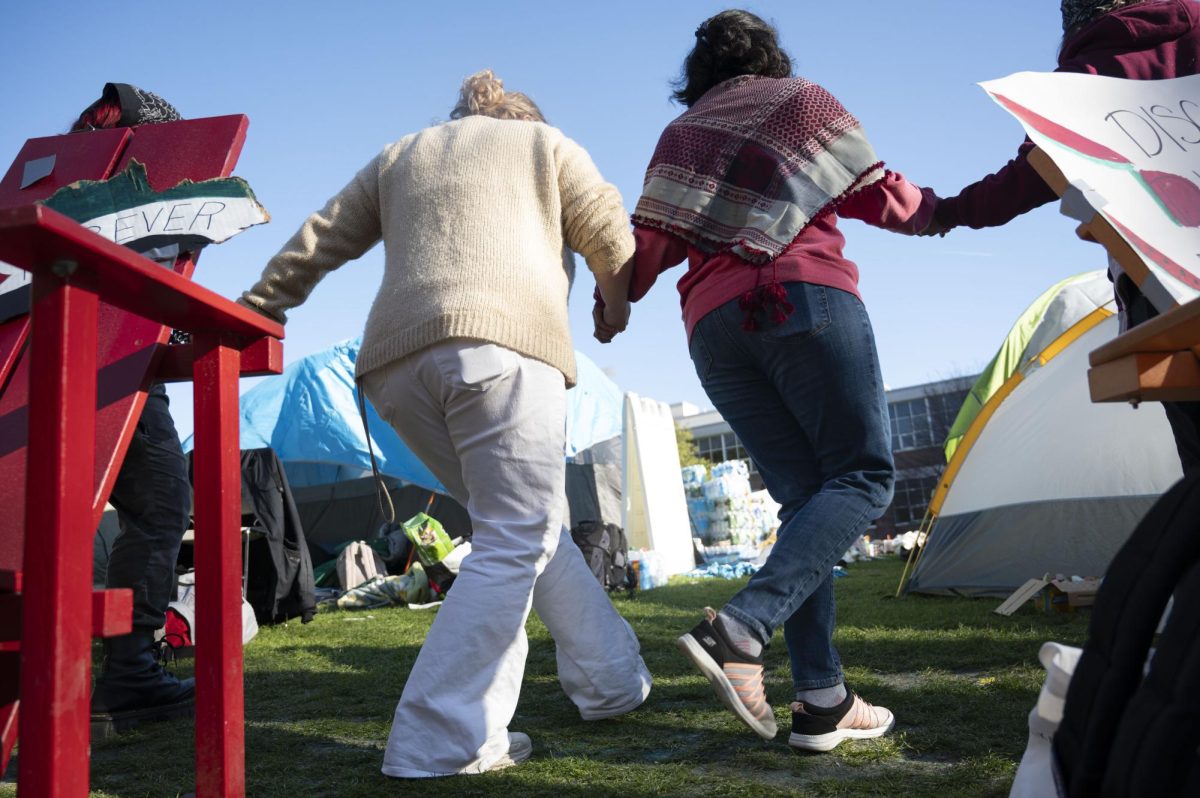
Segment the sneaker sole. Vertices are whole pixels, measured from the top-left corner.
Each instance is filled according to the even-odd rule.
[[[893,715],[884,726],[868,729],[841,729],[821,735],[803,735],[795,733],[790,733],[788,742],[789,746],[795,749],[816,752],[827,752],[838,746],[842,741],[850,739],[868,739],[881,737],[894,727],[895,720]]]
[[[757,734],[764,739],[773,740],[777,734],[778,728],[773,719],[769,726],[753,716],[738,697],[735,689],[719,665],[695,640],[690,633],[677,638],[676,647],[689,658],[710,682],[722,703]]]

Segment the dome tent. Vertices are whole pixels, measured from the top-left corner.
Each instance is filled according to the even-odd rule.
[[[1151,402],[1136,409],[1124,404],[1092,404],[1087,383],[1088,353],[1117,335],[1118,323],[1106,273],[1093,272],[1065,280],[1045,292],[1017,321],[998,354],[977,381],[954,424],[947,445],[948,464],[931,501],[926,522],[928,536],[907,586],[908,591],[960,595],[1006,595],[1029,579],[1051,573],[1098,577],[1157,497],[1179,479],[1181,471],[1172,435],[1160,405]]]

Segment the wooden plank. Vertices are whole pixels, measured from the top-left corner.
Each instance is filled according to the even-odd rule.
[[[283,373],[283,356],[282,343],[276,338],[261,338],[240,351],[240,376],[259,376]],[[160,345],[161,357],[155,371],[155,379],[160,382],[190,382],[193,377],[195,351],[193,345]]]
[[[129,129],[108,129],[79,134],[70,134],[28,139],[0,183],[0,208],[19,206],[46,199],[61,188],[80,180],[103,180],[110,176],[132,135]],[[50,175],[23,189],[21,183],[26,162],[48,156],[55,156],[54,170]]]
[[[77,617],[91,608],[93,527],[80,522],[91,517],[90,487],[94,479],[96,364],[95,329],[99,298],[94,294],[48,272],[34,275],[30,352],[36,365],[31,374],[31,394],[39,399],[29,407],[29,435],[39,443],[29,451],[26,487],[27,525],[37,533],[24,536],[22,625],[19,735],[21,742],[18,778],[22,794],[50,798],[85,798],[88,794],[88,769],[91,626]]]
[[[195,496],[196,630],[196,793],[199,798],[240,798],[244,797],[243,648],[241,637],[241,496],[238,387],[239,355],[222,336],[204,332],[195,336],[194,412],[195,428],[194,476]]]
[[[106,304],[145,318],[160,320],[164,324],[193,332],[212,331],[252,340],[265,336],[283,338],[283,327],[259,314],[158,265],[144,257],[81,226],[64,215],[43,206],[23,206],[0,211],[0,259],[36,274],[50,274],[62,268],[69,269],[73,285],[95,292],[103,288]]]
[[[249,120],[243,115],[228,115],[133,127],[133,136],[113,174],[119,173],[134,159],[147,166],[147,179],[154,191],[162,191],[174,187],[184,180],[198,181],[229,176],[237,162],[244,144]]]
[[[91,632],[93,637],[113,637],[129,634],[132,630],[132,589],[93,590],[92,594],[91,615]],[[22,624],[21,612],[23,596],[18,593],[0,593],[0,642],[10,643],[20,641]]]
[[[1135,327],[1095,350],[1089,356],[1090,365],[1096,366],[1137,352],[1174,352],[1186,350],[1200,351],[1200,299],[1196,299]]]
[[[1089,388],[1093,402],[1136,401],[1200,401],[1200,361],[1192,351],[1178,352],[1145,352],[1135,353],[1094,366],[1088,372]]]

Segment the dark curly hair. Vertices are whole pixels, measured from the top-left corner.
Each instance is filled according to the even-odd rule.
[[[770,77],[791,77],[792,61],[779,45],[777,32],[772,26],[754,14],[743,10],[732,9],[721,12],[702,23],[695,31],[696,44],[686,58],[679,78],[674,84],[673,99],[690,108],[708,91],[721,82],[740,75],[754,75]]]

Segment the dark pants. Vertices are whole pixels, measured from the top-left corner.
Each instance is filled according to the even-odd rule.
[[[693,330],[689,349],[704,391],[752,457],[772,498],[781,505],[778,538],[765,564],[722,609],[753,631],[765,645],[781,624],[791,663],[794,689],[800,691],[835,686],[842,681],[841,663],[832,641],[836,613],[831,569],[870,523],[884,512],[891,500],[894,474],[888,413],[872,329],[865,309],[858,298],[840,290],[799,282],[785,284],[794,310],[787,320],[750,333],[742,329],[744,313],[736,299],[704,316]]]
[[[162,627],[175,582],[174,569],[183,534],[188,526],[191,500],[186,462],[169,409],[169,401],[163,386],[157,383],[151,390],[110,497],[110,502],[117,510],[121,529],[110,554],[106,582],[107,588],[129,588],[133,590],[133,623],[135,627],[155,629]]]
[[[1200,467],[1200,402],[1161,402],[1173,432],[1184,473],[1188,473]],[[1141,293],[1127,276],[1122,275],[1120,279],[1120,297],[1126,312],[1129,327],[1132,328],[1158,316],[1158,312],[1146,297]]]

